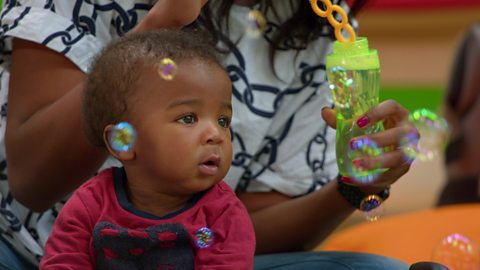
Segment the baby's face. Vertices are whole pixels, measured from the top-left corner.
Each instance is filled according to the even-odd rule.
[[[232,157],[231,135],[229,127],[232,116],[231,95],[231,84],[227,74],[222,68],[212,63],[205,63],[197,60],[179,62],[176,75],[170,80],[166,80],[158,75],[157,70],[146,69],[139,80],[138,89],[134,95],[134,103],[129,112],[134,114],[132,121],[137,133],[137,140],[134,147],[135,155],[135,164],[138,177],[129,175],[129,181],[149,181],[148,185],[160,192],[182,195],[197,193],[210,187],[222,179],[228,171]]]

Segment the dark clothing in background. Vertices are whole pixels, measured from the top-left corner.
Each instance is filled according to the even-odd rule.
[[[450,80],[446,93],[445,106],[445,116],[450,126],[451,132],[451,137],[448,143],[445,153],[445,157],[447,177],[447,181],[441,193],[438,202],[438,206],[450,204],[480,202],[479,182],[480,178],[480,23],[476,23],[469,29],[460,44],[458,53],[453,64],[452,74]]]

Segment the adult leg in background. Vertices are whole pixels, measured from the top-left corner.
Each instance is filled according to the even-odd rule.
[[[254,265],[254,269],[259,270],[275,269],[276,270],[287,270],[292,269],[313,270],[325,269],[332,270],[408,270],[409,266],[405,263],[399,260],[382,256],[364,253],[352,252],[344,252],[322,251],[320,252],[302,252],[284,253],[261,255],[255,256]]]
[[[9,244],[0,236],[0,270],[33,270],[38,268],[32,265],[13,250]]]

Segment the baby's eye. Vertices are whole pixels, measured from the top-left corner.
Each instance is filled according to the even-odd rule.
[[[221,127],[228,128],[230,126],[230,122],[231,122],[230,118],[226,116],[223,116],[218,119],[218,123]]]
[[[190,125],[194,123],[195,123],[196,120],[194,115],[187,115],[183,116],[179,119],[176,121],[182,124]]]

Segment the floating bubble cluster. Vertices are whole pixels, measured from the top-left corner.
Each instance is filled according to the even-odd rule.
[[[408,131],[403,136],[400,141],[401,148],[404,153],[405,157],[404,157],[407,162],[411,164],[415,159],[418,155],[419,136],[416,132]]]
[[[161,61],[158,68],[158,73],[162,79],[163,78],[165,80],[172,80],[175,76],[177,72],[177,66],[175,62],[171,59],[169,58],[165,58],[161,60]]]
[[[480,269],[480,250],[478,244],[464,235],[457,233],[453,233],[442,239],[438,245],[434,248],[433,253],[432,260],[448,267],[452,270],[476,270]]]
[[[449,134],[449,128],[446,120],[435,113],[427,109],[418,109],[410,114],[409,118],[409,122],[415,126],[420,134],[420,138],[418,138],[418,134],[410,132],[405,135],[401,140],[401,146],[408,161],[412,161],[413,159],[417,159],[421,161],[426,161],[430,160],[442,150],[446,144]]]
[[[120,152],[126,152],[130,150],[133,146],[135,142],[136,138],[136,132],[133,126],[127,122],[121,122],[116,124],[112,130],[111,129],[109,141],[111,146],[113,150]]]
[[[206,227],[201,227],[203,228],[198,229],[195,234],[195,243],[198,248],[205,248],[209,247],[213,244],[214,240],[214,234],[212,230]]]
[[[381,158],[382,160],[383,149],[378,147],[376,143],[372,140],[366,137],[354,140],[352,143],[352,146],[348,153],[348,155],[353,164],[347,167],[348,171],[348,175],[353,178],[356,182],[367,184],[373,182],[378,176],[378,175],[384,171],[381,167],[382,165]],[[367,164],[367,159],[368,161],[368,167]]]
[[[264,33],[266,28],[267,22],[261,11],[255,10],[251,10],[247,15],[247,22],[246,33],[250,36],[255,38],[260,36]]]

